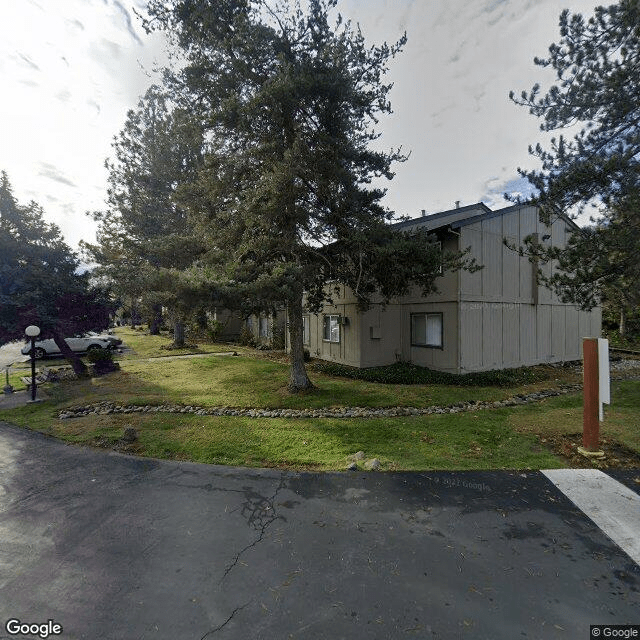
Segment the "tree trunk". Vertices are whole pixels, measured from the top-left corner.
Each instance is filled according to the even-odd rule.
[[[289,330],[291,353],[291,359],[290,378],[288,389],[291,393],[297,393],[315,388],[307,374],[304,362],[303,327],[302,298],[302,290],[294,298],[290,299],[287,305],[287,312],[289,324]]]
[[[181,321],[176,321],[174,324],[174,346],[179,347],[183,347],[185,343],[185,334],[184,323]]]
[[[131,327],[134,328],[139,324],[141,324],[142,320],[134,301],[132,301],[131,310]]]
[[[150,335],[159,335],[162,322],[162,305],[154,305],[152,311],[152,316],[151,321],[149,324],[149,331]]]
[[[53,337],[58,348],[67,361],[72,366],[73,370],[78,377],[88,377],[89,373],[87,367],[77,354],[73,352],[66,342],[63,335],[58,332],[54,332]]]
[[[626,325],[625,310],[624,306],[621,305],[620,313],[619,328],[619,334],[621,339],[624,339],[626,332]]]

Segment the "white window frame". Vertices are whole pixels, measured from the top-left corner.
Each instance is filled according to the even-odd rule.
[[[323,342],[336,343],[340,343],[340,315],[334,314],[323,315]]]
[[[442,312],[420,312],[420,313],[410,313],[411,333],[411,345],[416,347],[444,349],[444,325]],[[416,319],[421,316],[424,317],[424,332],[423,336],[416,335]],[[436,320],[439,325],[439,332],[433,332],[433,324],[430,331],[429,324],[430,318],[432,322]]]
[[[303,315],[303,345],[310,345],[310,315]]]

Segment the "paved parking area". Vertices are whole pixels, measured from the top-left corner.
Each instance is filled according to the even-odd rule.
[[[9,619],[40,623],[51,620],[62,626],[64,640],[211,639],[363,638],[476,639],[588,639],[590,623],[640,624],[640,567],[541,472],[305,473],[242,469],[143,459],[68,445],[0,422],[0,638]],[[615,478],[637,495],[640,472],[629,471]]]

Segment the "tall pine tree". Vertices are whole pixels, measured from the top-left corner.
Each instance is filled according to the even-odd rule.
[[[329,14],[336,4],[336,0],[310,0],[304,3],[257,0],[151,0],[146,28],[166,30],[185,58],[169,82],[174,100],[183,100],[202,121],[209,144],[205,167],[197,181],[180,189],[182,201],[201,221],[203,231],[210,239],[212,250],[200,264],[224,266],[227,281],[248,300],[285,304],[288,315],[291,350],[290,391],[295,392],[312,387],[303,360],[303,296],[309,308],[316,311],[331,295],[330,281],[349,285],[364,306],[375,292],[386,298],[406,292],[412,283],[431,291],[440,266],[439,250],[425,234],[395,235],[388,226],[393,214],[379,204],[386,190],[371,185],[375,178],[393,178],[392,163],[406,159],[399,150],[384,152],[373,148],[379,116],[392,112],[388,97],[391,86],[382,82],[389,60],[399,52],[407,39],[403,36],[395,45],[367,46],[361,31],[338,18],[335,27],[329,25]]]
[[[177,346],[184,344],[184,322],[196,304],[198,298],[183,273],[203,250],[203,244],[194,234],[185,208],[175,202],[174,194],[179,184],[194,178],[201,159],[203,141],[197,123],[189,114],[171,105],[163,91],[158,86],[151,86],[140,101],[137,109],[129,111],[123,128],[113,143],[114,157],[105,164],[109,172],[108,209],[91,214],[99,224],[97,245],[82,244],[89,258],[100,266],[98,271],[122,297],[136,300],[146,310],[152,332],[158,327],[161,307],[167,308],[174,328],[174,340]]]
[[[583,126],[571,140],[562,134],[551,139],[550,148],[545,149],[540,143],[529,148],[530,153],[540,160],[542,167],[531,171],[519,170],[536,190],[532,202],[540,207],[542,219],[547,222],[560,213],[576,215],[591,205],[597,209],[593,226],[581,233],[576,233],[565,251],[547,250],[530,242],[527,249],[541,261],[555,260],[558,270],[546,284],[555,288],[565,300],[577,302],[586,308],[592,307],[604,297],[610,301],[617,300],[623,317],[626,310],[640,303],[640,282],[638,275],[640,208],[640,2],[636,0],[621,0],[614,5],[597,7],[590,18],[564,10],[560,17],[560,42],[550,45],[548,58],[534,58],[534,64],[556,70],[557,82],[542,96],[539,84],[518,97],[512,92],[510,98],[542,120],[541,131],[561,130],[574,125]]]

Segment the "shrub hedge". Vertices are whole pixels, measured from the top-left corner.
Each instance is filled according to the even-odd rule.
[[[461,386],[516,386],[541,381],[548,378],[548,374],[534,368],[527,367],[460,374],[461,375],[432,370],[408,363],[398,363],[387,366],[361,369],[337,363],[317,361],[312,365],[312,370],[329,375],[345,377],[372,382],[391,384],[439,384]]]

